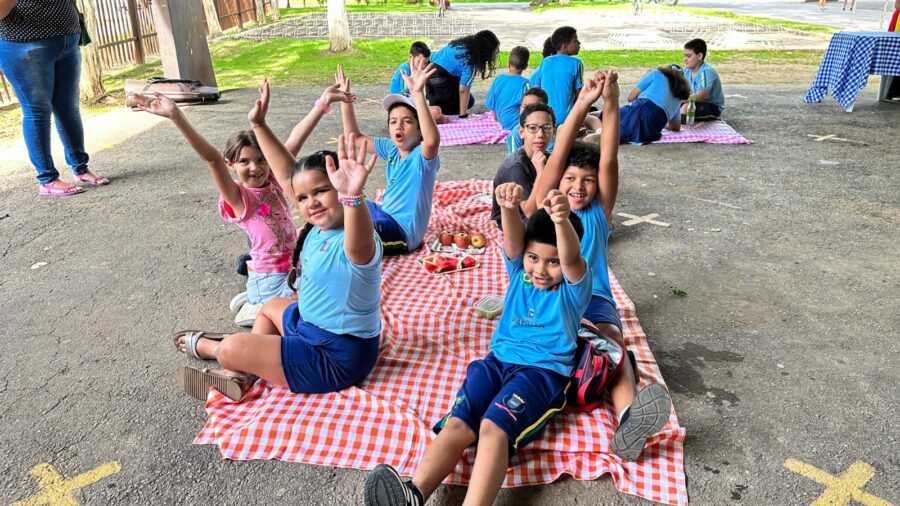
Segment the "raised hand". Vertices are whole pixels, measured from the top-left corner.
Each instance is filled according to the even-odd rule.
[[[157,92],[154,97],[138,94],[134,94],[132,98],[136,107],[140,110],[171,119],[178,115],[179,111],[177,105],[168,97]]]
[[[557,224],[565,222],[568,218],[570,213],[570,206],[567,198],[559,189],[552,189],[547,195],[542,204],[542,208],[548,213],[552,221]]]
[[[597,101],[600,97],[603,89],[603,85],[606,78],[606,74],[598,71],[592,79],[585,81],[583,86],[577,98],[577,101],[591,105]]]
[[[523,187],[515,183],[510,182],[499,185],[495,189],[495,198],[499,206],[506,209],[518,210],[520,205],[523,192]]]
[[[356,94],[341,90],[339,84],[334,84],[327,87],[323,92],[320,98],[321,101],[329,105],[335,103],[339,102],[352,103],[358,98]],[[347,85],[349,88],[349,83]]]
[[[259,95],[259,99],[257,99],[253,107],[248,114],[248,119],[251,125],[261,125],[265,124],[265,120],[269,104],[270,94],[269,85],[267,79],[264,79],[262,86],[258,89]]]
[[[326,157],[326,168],[330,181],[340,195],[360,195],[363,191],[368,176],[374,166],[377,159],[376,155],[372,154],[367,162],[365,158],[368,147],[368,141],[364,142],[360,148],[356,150],[356,134],[351,133],[346,140],[344,135],[339,136],[338,143],[338,168],[330,157]]]
[[[401,74],[406,86],[411,93],[424,91],[427,81],[437,70],[432,63],[425,63],[424,59],[419,59],[418,64],[412,56],[409,58],[410,72],[409,76],[405,71],[401,70]]]
[[[338,90],[346,93],[350,93],[350,81],[349,77],[345,77],[342,64],[338,64],[336,69],[335,78],[335,83],[338,87]]]
[[[618,76],[616,72],[609,70],[607,74],[603,87],[602,95],[605,101],[609,101],[618,103],[620,90],[619,91]]]

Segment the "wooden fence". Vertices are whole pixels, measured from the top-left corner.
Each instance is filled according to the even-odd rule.
[[[256,20],[256,4],[255,0],[215,0],[215,5],[219,20],[222,30],[227,30],[234,27],[243,28],[244,23],[251,22]],[[272,0],[264,0],[264,9],[267,15],[271,12]]]

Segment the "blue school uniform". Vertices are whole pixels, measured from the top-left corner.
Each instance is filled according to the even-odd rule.
[[[467,63],[467,54],[465,48],[448,45],[433,53],[429,61],[444,68],[451,76],[458,77],[460,81],[459,84],[467,88],[471,88],[475,78],[475,68]]]
[[[725,107],[725,97],[718,74],[712,66],[704,62],[699,68],[694,76],[690,68],[683,68],[684,75],[691,85],[691,92],[696,95],[700,91],[705,90],[709,91],[709,97],[703,102],[717,106],[721,112]]]
[[[543,88],[548,93],[548,101],[555,114],[557,126],[564,123],[575,102],[577,90],[581,89],[583,85],[583,64],[580,59],[564,54],[557,54],[544,59],[539,66],[530,77],[531,86]]]
[[[405,71],[407,75],[411,75],[411,69],[408,62],[405,62],[398,66],[392,78],[390,84],[390,94],[400,94],[408,91],[404,80],[400,71]]]
[[[487,109],[495,111],[498,121],[505,130],[512,132],[519,124],[519,111],[521,106],[523,93],[529,88],[529,80],[520,75],[510,74],[501,74],[495,78],[486,98],[486,105]]]
[[[637,99],[620,109],[620,142],[640,144],[652,142],[659,140],[668,121],[675,120],[680,120],[680,113],[681,101],[672,94],[666,76],[657,70],[653,70],[643,77],[636,86],[641,91]]]
[[[585,208],[572,210],[581,219],[584,229],[584,233],[581,243],[581,252],[586,261],[591,268],[592,276],[592,298],[584,317],[594,323],[612,323],[621,329],[621,323],[616,310],[615,300],[612,294],[608,273],[608,238],[610,234],[610,229],[603,209],[599,201],[595,199]]]
[[[638,97],[649,100],[660,108],[664,110],[668,121],[680,119],[680,114],[681,100],[673,95],[670,89],[668,80],[665,75],[658,70],[653,70],[644,76],[636,85],[641,91]]]
[[[421,245],[426,232],[432,206],[434,187],[438,170],[440,169],[440,158],[437,154],[432,160],[426,160],[421,151],[421,144],[416,146],[405,158],[401,159],[398,147],[388,138],[379,137],[374,139],[374,145],[377,156],[386,161],[386,178],[387,182],[381,205],[382,210],[395,220],[405,233],[408,250],[412,251]]]

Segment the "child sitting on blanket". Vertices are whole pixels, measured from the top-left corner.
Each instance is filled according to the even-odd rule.
[[[367,149],[386,161],[386,176],[387,182],[381,205],[367,201],[376,231],[383,241],[386,255],[400,255],[417,249],[423,242],[431,212],[435,180],[440,166],[439,149],[440,135],[425,98],[424,87],[428,79],[435,71],[432,64],[427,64],[423,61],[416,62],[410,59],[411,74],[402,74],[411,95],[388,95],[381,103],[388,115],[388,127],[391,138],[373,138],[360,133],[352,103],[346,101],[342,106],[344,135],[355,134],[357,149]],[[349,78],[344,77],[342,67],[338,65],[337,78],[342,91],[349,91]]]
[[[556,131],[554,113],[550,107],[543,103],[535,103],[525,107],[520,115],[518,131],[524,141],[523,146],[505,159],[498,168],[493,183],[495,188],[505,183],[513,182],[523,188],[522,203],[520,210],[521,217],[526,220],[535,212],[537,208],[529,197],[538,174],[542,171],[547,158],[547,150],[553,140]],[[493,201],[491,217],[498,227],[502,227],[501,214],[501,208],[498,202]]]
[[[522,76],[523,71],[528,67],[530,53],[526,47],[516,46],[510,52],[508,62],[508,70],[506,74],[498,75],[493,82],[486,97],[486,106],[491,112],[494,118],[500,123],[504,130],[511,132],[519,125],[519,118],[523,94],[530,87],[528,79]]]
[[[401,94],[410,92],[409,91],[403,78],[404,71],[408,76],[411,72],[410,62],[403,62],[396,70],[391,79],[389,90],[390,94]],[[412,42],[409,52],[409,60],[417,63],[421,61],[428,62],[432,52],[425,42],[419,41]]]
[[[519,211],[523,188],[512,182],[496,187],[495,196],[502,209],[504,240],[503,252],[509,280],[502,316],[491,339],[489,355],[469,364],[465,378],[450,412],[433,427],[438,435],[427,448],[411,481],[404,482],[393,468],[384,464],[377,466],[368,477],[365,488],[365,505],[370,506],[395,506],[422,505],[457,464],[466,448],[477,443],[476,456],[465,504],[491,504],[505,479],[510,456],[540,436],[548,422],[565,406],[567,389],[575,364],[576,338],[580,319],[590,300],[592,274],[580,252],[581,223],[570,211],[567,198],[559,191],[551,191],[526,226],[520,218]]]
[[[264,304],[251,332],[228,335],[191,331],[176,333],[175,343],[178,348],[196,358],[217,360],[223,369],[213,371],[184,366],[179,370],[186,393],[205,400],[212,386],[233,400],[240,400],[256,376],[297,393],[322,393],[342,390],[365,379],[376,363],[381,329],[380,311],[382,246],[373,226],[363,191],[368,176],[377,160],[373,155],[366,161],[365,143],[357,151],[355,135],[339,136],[338,153],[318,152],[296,163],[292,155],[278,140],[266,124],[267,92],[265,88],[250,118],[263,150],[307,224],[297,242],[302,258],[297,301],[287,298],[275,298]]]
[[[579,53],[581,44],[574,28],[565,26],[555,30],[548,40],[557,53],[544,59],[530,77],[531,85],[543,88],[549,96],[549,104],[555,112],[557,126],[563,124],[582,86],[584,68],[580,59],[573,57]]]
[[[566,195],[573,213],[580,218],[585,230],[581,243],[581,253],[587,261],[592,275],[592,294],[589,306],[583,316],[597,326],[603,334],[625,346],[621,322],[618,315],[608,276],[608,240],[613,212],[618,190],[618,173],[619,91],[616,72],[596,73],[594,80],[587,82],[560,133],[555,149],[537,180],[529,200],[540,202],[551,192],[561,192]],[[671,400],[665,388],[657,384],[652,384],[637,392],[636,374],[630,361],[623,359],[619,374],[609,388],[609,394],[619,421],[610,449],[622,459],[632,461],[638,458],[648,438],[662,429],[670,416]],[[575,141],[577,131],[592,104],[602,94],[604,100],[599,152],[596,145]]]
[[[698,38],[689,41],[684,46],[684,67],[683,72],[691,87],[691,94],[695,99],[695,117],[697,121],[718,120],[725,108],[725,97],[719,77],[715,69],[706,62],[707,50],[707,45],[704,40]],[[686,114],[689,104],[686,102],[682,104],[681,111],[682,116]]]
[[[647,73],[630,92],[627,99],[630,103],[621,109],[620,134],[620,142],[642,144],[654,142],[660,139],[664,128],[679,132],[681,124],[681,103],[690,97],[690,86],[678,64],[669,66],[662,66]]]
[[[546,92],[539,87],[530,87],[523,93],[520,105],[519,116],[528,105],[537,103],[548,104],[548,97]],[[507,151],[507,155],[511,155],[523,146],[523,140],[517,128],[513,128],[506,140]],[[551,144],[547,147],[547,151],[552,150],[552,139]]]

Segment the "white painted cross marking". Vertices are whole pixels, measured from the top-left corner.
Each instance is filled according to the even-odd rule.
[[[644,216],[640,216],[624,213],[617,213],[617,215],[625,218],[629,218],[629,220],[622,223],[623,226],[633,226],[642,223],[648,223],[663,227],[669,227],[671,224],[655,220],[659,215],[656,213],[652,213]]]

